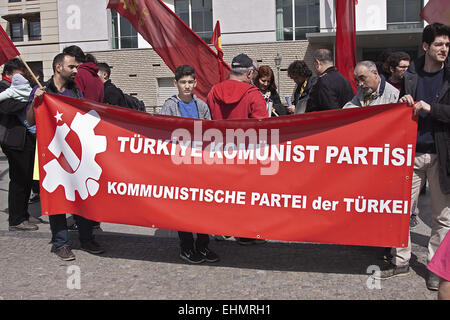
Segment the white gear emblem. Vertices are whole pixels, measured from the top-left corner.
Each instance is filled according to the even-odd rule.
[[[52,194],[60,185],[64,186],[66,199],[70,201],[75,201],[75,192],[77,190],[82,200],[85,200],[89,195],[93,196],[99,191],[99,185],[97,181],[100,178],[102,171],[101,167],[95,162],[96,155],[105,151],[107,146],[106,137],[95,135],[94,129],[101,119],[96,111],[92,110],[84,115],[77,113],[69,128],[66,123],[57,127],[53,138],[48,147],[55,157],[59,157],[62,152],[74,172],[70,173],[64,170],[60,165],[56,158],[43,166],[46,175],[42,183],[43,188]],[[71,129],[77,134],[81,144],[81,161],[66,142],[65,138],[70,131]]]

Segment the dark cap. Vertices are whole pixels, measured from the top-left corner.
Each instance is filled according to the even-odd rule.
[[[242,53],[237,56],[233,58],[231,66],[233,68],[246,68],[255,67],[253,60],[245,54]]]

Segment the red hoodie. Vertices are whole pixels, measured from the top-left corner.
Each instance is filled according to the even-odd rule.
[[[269,117],[266,106],[266,103],[260,92],[256,87],[244,82],[233,80],[227,80],[213,86],[207,97],[207,103],[211,112],[212,119],[216,120],[227,119],[267,118]]]
[[[97,74],[98,70],[98,66],[92,62],[88,62],[80,65],[74,80],[78,89],[82,92],[85,99],[89,99],[98,102],[103,102],[104,96],[104,87],[103,83]]]

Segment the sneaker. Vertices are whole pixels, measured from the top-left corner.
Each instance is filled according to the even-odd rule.
[[[243,238],[238,238],[237,242],[241,245],[246,245],[263,244],[267,242],[267,241],[263,239],[259,239]]]
[[[92,254],[100,254],[105,252],[105,251],[96,241],[92,240],[87,242],[82,242],[80,246],[82,250],[86,251]]]
[[[33,193],[28,202],[30,204],[35,203],[40,201],[40,197],[39,193]]]
[[[419,222],[416,215],[414,214],[412,214],[410,218],[410,228],[411,230],[415,228],[419,223]]]
[[[78,227],[76,223],[74,223],[70,225],[69,224],[68,229],[70,231],[78,231]]]
[[[390,263],[383,267],[382,267],[380,272],[377,276],[376,272],[373,277],[374,279],[383,280],[389,279],[394,277],[405,276],[406,276],[410,274],[409,265],[403,266],[397,266],[391,263]]]
[[[26,220],[21,223],[15,226],[9,226],[9,231],[35,231],[39,229],[37,225],[31,223],[27,220]]]
[[[189,249],[190,250],[184,250],[182,249],[180,254],[180,258],[188,262],[193,264],[197,264],[201,263],[205,261],[204,257],[197,252],[193,250]]]
[[[58,249],[56,249],[52,248],[51,252],[55,253],[60,259],[66,261],[70,261],[75,260],[75,256],[72,251],[70,247],[66,246],[65,246]]]
[[[44,221],[40,218],[38,216],[38,218],[31,216],[30,216],[28,220],[30,222],[28,223],[35,224],[44,223]]]
[[[208,248],[206,247],[207,248],[200,249],[197,251],[204,260],[208,262],[217,262],[220,260],[219,256]]]
[[[434,291],[438,291],[439,287],[440,277],[435,274],[434,273],[429,271],[428,276],[426,281],[426,285],[428,289]]]

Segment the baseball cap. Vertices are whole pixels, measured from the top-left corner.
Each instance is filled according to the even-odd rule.
[[[245,68],[256,67],[252,59],[245,54],[243,53],[240,54],[233,58],[231,66],[233,68]]]

